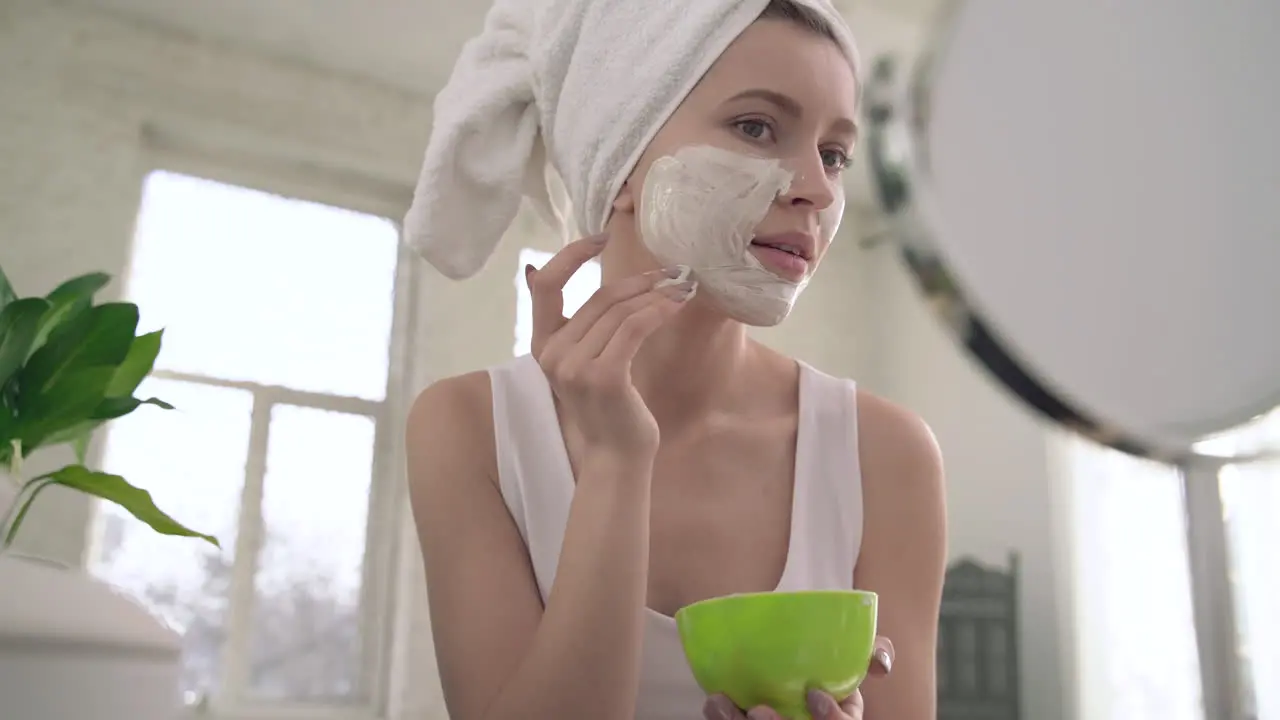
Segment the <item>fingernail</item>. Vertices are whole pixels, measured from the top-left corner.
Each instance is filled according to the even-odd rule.
[[[653,270],[643,273],[644,276],[654,279],[658,286],[663,286],[669,284],[666,280],[679,279],[680,273],[679,268],[660,268],[662,269]]]
[[[654,272],[660,277],[665,278],[656,283],[655,287],[663,287],[674,285],[678,282],[692,279],[692,273],[690,267],[683,265],[677,265],[664,268]]]
[[[684,280],[660,286],[656,288],[658,292],[671,299],[678,302],[685,302],[695,294],[697,282],[690,280]]]
[[[733,720],[734,713],[736,709],[732,702],[722,695],[716,695],[709,698],[704,707],[704,716],[709,720]]]
[[[880,648],[875,651],[874,656],[877,663],[880,664],[886,673],[891,672],[892,662],[892,658],[886,649]]]
[[[757,707],[752,709],[746,713],[747,720],[774,720],[775,714],[766,708]]]
[[[531,287],[531,280],[536,268],[531,264],[526,264],[524,271],[524,276],[526,281],[526,285]]]
[[[608,234],[602,234],[595,236],[591,237],[589,241],[594,245],[602,245],[606,244],[609,238]]]
[[[833,709],[837,706],[834,699],[829,695],[818,690],[810,690],[807,694],[807,703],[810,713],[814,716],[815,720],[819,720],[830,717]]]

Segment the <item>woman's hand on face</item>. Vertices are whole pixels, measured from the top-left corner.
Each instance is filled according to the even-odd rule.
[[[658,446],[658,426],[630,379],[631,362],[643,342],[679,310],[695,290],[692,281],[656,288],[657,283],[678,277],[678,271],[654,271],[603,286],[568,320],[563,315],[563,287],[575,272],[604,248],[605,236],[578,240],[562,249],[538,271],[527,265],[525,273],[533,304],[532,355],[540,365],[559,402],[569,453],[577,468],[584,455],[599,450],[623,460],[651,459]]]
[[[813,720],[865,720],[863,699],[860,691],[856,691],[842,702],[838,702],[828,694],[811,690],[808,697],[808,707]],[[706,720],[784,720],[780,714],[770,708],[762,706],[745,711],[738,708],[725,695],[713,695],[704,705],[703,713]],[[894,652],[892,643],[887,638],[877,637],[869,674],[869,678],[880,677],[888,674],[892,667]]]

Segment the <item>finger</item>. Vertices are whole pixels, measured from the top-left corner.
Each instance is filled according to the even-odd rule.
[[[660,282],[678,277],[680,270],[676,268],[665,268],[660,270],[643,273],[599,288],[562,328],[559,332],[567,342],[576,342],[582,339],[603,316],[619,304],[642,295],[654,289]]]
[[[651,319],[660,321],[663,314],[661,306],[672,302],[681,303],[689,291],[685,286],[671,286],[657,289],[631,298],[614,305],[589,327],[577,343],[571,355],[580,360],[592,360],[602,355],[605,349],[626,322],[648,324],[648,320],[631,319],[638,314],[648,310],[651,315],[655,313],[661,317]],[[567,338],[570,334],[567,325],[557,337],[557,343],[562,335]]]
[[[884,676],[891,672],[895,654],[893,643],[887,637],[877,636],[872,657],[872,662],[869,674],[875,676]]]
[[[619,367],[627,367],[645,340],[664,323],[681,309],[693,293],[693,286],[681,287],[673,286],[655,291],[651,294],[658,296],[654,301],[622,319],[618,326],[599,353],[598,357],[601,362]],[[678,293],[684,294],[674,298],[669,296]]]
[[[817,690],[810,690],[807,694],[806,698],[809,711],[814,720],[846,720],[845,705],[838,703],[830,694]]]
[[[657,291],[651,291],[644,294],[628,299],[613,306],[588,328],[585,333],[576,343],[567,355],[575,360],[582,361],[593,360],[600,356],[619,329],[628,319],[652,306],[656,305],[666,299]],[[568,342],[569,333],[563,332],[556,336],[555,342],[559,343],[562,337]]]
[[[757,706],[746,713],[747,720],[785,720],[778,712],[766,706]]]
[[[844,713],[855,720],[861,720],[864,709],[864,705],[863,698],[859,690],[855,690],[854,693],[839,704],[839,709]]]
[[[532,344],[540,349],[544,340],[564,324],[563,309],[563,289],[568,280],[583,265],[602,251],[607,237],[602,235],[576,241],[567,245],[546,262],[542,269],[531,273],[526,270],[531,297],[533,326],[532,333]]]
[[[722,694],[716,694],[707,698],[702,709],[705,720],[746,720],[746,715],[730,700]]]

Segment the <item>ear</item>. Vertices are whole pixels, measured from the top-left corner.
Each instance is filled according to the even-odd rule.
[[[636,210],[637,200],[632,190],[632,182],[630,179],[625,182],[616,198],[613,202],[612,206],[614,213],[626,213],[633,214]]]

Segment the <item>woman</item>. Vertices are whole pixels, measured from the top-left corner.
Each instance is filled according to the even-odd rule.
[[[877,591],[881,618],[872,678],[842,704],[815,692],[809,702],[819,720],[930,720],[935,716],[934,649],[945,554],[943,482],[939,451],[925,423],[907,411],[749,340],[746,325],[778,322],[825,254],[844,203],[840,180],[856,140],[858,81],[831,17],[804,4],[775,0],[732,40],[663,122],[609,202],[604,233],[569,244],[540,270],[525,268],[534,306],[533,354],[505,366],[438,381],[422,393],[412,409],[407,431],[411,497],[426,564],[434,636],[446,702],[454,720],[553,718],[673,720],[777,717],[767,708],[738,709],[722,697],[704,698],[689,674],[670,615],[700,599],[741,592],[833,586]],[[660,262],[680,257],[681,248],[662,244],[649,191],[685,150],[696,146],[786,167],[788,180],[763,209],[744,263],[778,282],[771,313],[753,304],[764,291],[745,292],[713,263],[689,269]],[[577,268],[598,256],[603,286],[570,320],[562,317],[562,287]]]

